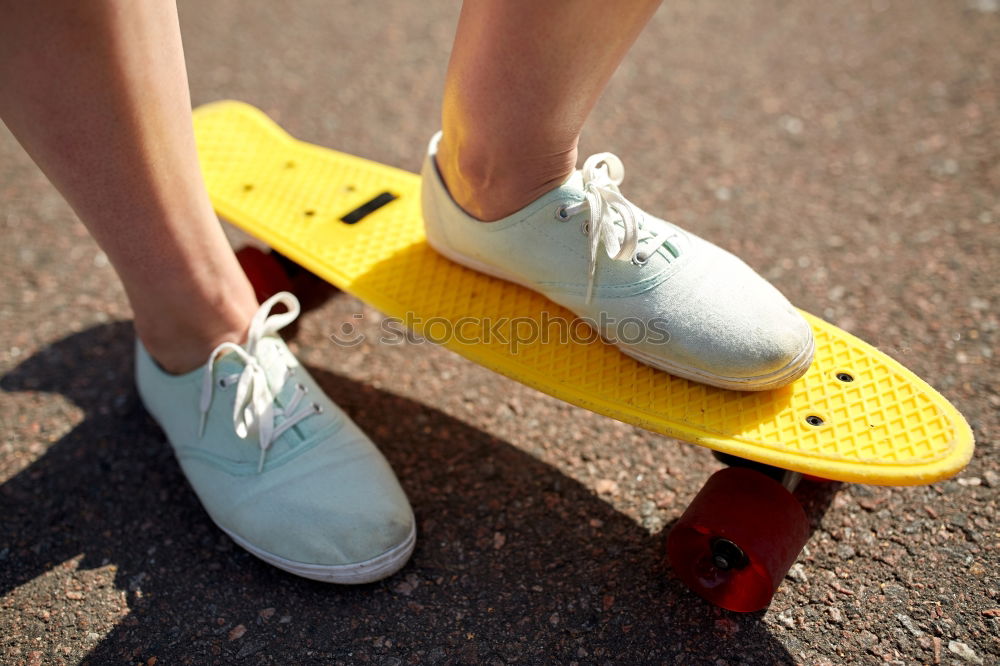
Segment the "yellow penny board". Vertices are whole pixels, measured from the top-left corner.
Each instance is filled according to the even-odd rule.
[[[817,338],[815,361],[805,376],[785,388],[764,392],[729,391],[691,382],[645,366],[590,335],[580,321],[570,337],[556,325],[548,338],[512,345],[515,336],[528,337],[532,326],[575,321],[571,313],[529,289],[467,269],[438,255],[425,241],[419,202],[420,179],[415,174],[296,140],[256,108],[239,102],[218,102],[195,110],[197,144],[209,193],[219,215],[326,280],[390,316],[410,322],[414,331],[481,365],[568,402],[621,421],[747,459],[830,479],[886,485],[925,484],[954,475],[968,463],[974,447],[971,430],[959,412],[931,387],[890,357],[838,328],[804,312]]]

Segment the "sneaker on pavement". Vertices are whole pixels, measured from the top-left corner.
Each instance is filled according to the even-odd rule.
[[[166,433],[184,473],[213,521],[243,548],[269,564],[302,577],[331,583],[356,584],[379,580],[399,570],[409,558],[415,545],[415,522],[410,505],[388,463],[367,436],[328,397],[296,359],[276,332],[298,316],[299,304],[293,295],[283,291],[267,300],[253,316],[246,344],[223,343],[214,350],[204,367],[180,376],[163,372],[139,341],[136,352],[136,379],[142,402]],[[271,309],[281,302],[288,311],[271,315]]]
[[[742,390],[766,390],[786,385],[807,372],[815,347],[811,327],[781,293],[737,257],[683,229],[642,211],[619,192],[625,169],[618,157],[610,153],[593,154],[567,181],[509,217],[485,223],[470,216],[452,199],[435,164],[439,132],[431,141],[422,174],[422,206],[428,243],[442,255],[465,266],[536,290],[588,322],[604,338],[642,362],[675,375],[722,388]]]

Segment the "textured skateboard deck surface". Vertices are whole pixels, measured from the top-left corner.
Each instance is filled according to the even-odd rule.
[[[195,111],[196,140],[208,189],[218,214],[321,277],[390,316],[413,322],[414,331],[433,340],[444,339],[450,325],[463,334],[443,341],[444,346],[484,366],[571,403],[647,429],[752,460],[831,479],[886,485],[926,484],[955,474],[966,465],[973,451],[972,432],[959,412],[932,388],[890,357],[834,326],[804,312],[816,336],[816,357],[808,373],[786,388],[763,392],[736,392],[706,386],[647,367],[579,329],[576,342],[555,334],[511,347],[512,339],[532,326],[524,320],[573,322],[575,316],[532,290],[467,269],[438,255],[426,244],[420,210],[419,175],[296,140],[256,108],[237,102],[218,102]],[[477,322],[489,322],[490,340]]]

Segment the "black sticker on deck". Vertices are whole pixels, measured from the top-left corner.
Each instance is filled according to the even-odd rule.
[[[341,221],[348,224],[355,224],[370,214],[399,197],[387,191],[385,191],[341,217]]]

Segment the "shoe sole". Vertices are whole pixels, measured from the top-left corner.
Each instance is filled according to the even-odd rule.
[[[763,391],[775,389],[789,384],[804,375],[812,363],[815,351],[815,341],[811,335],[809,345],[803,349],[795,359],[779,370],[763,375],[745,378],[727,377],[715,375],[707,375],[693,368],[682,368],[664,363],[661,359],[655,359],[637,350],[613,343],[623,353],[647,365],[690,380],[730,390],[753,391]]]
[[[350,585],[371,583],[388,577],[400,570],[407,562],[414,551],[416,540],[416,529],[415,524],[406,539],[398,545],[375,557],[362,562],[339,565],[327,565],[303,563],[281,557],[255,546],[236,534],[216,523],[219,528],[241,547],[263,561],[277,568],[304,578],[327,583]]]
[[[645,364],[673,375],[712,386],[731,390],[752,391],[765,391],[785,386],[804,375],[812,362],[815,351],[815,341],[811,335],[809,343],[792,361],[782,368],[763,375],[747,377],[730,377],[710,374],[696,368],[669,362],[659,358],[652,357],[637,349],[608,339],[586,318],[582,320],[606,342],[613,345],[625,354]],[[476,271],[519,285],[537,292],[536,288],[503,271],[456,253],[450,249],[437,244],[427,235],[428,244],[437,252],[448,259]]]

